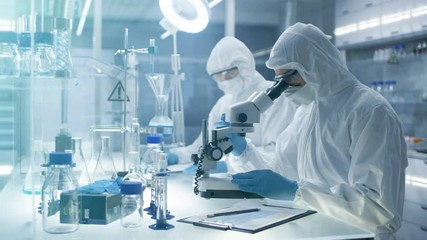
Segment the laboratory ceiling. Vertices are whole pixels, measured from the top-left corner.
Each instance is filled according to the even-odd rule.
[[[325,6],[325,1],[316,0],[235,0],[236,18],[236,24],[256,24],[277,25],[281,20],[280,15],[284,14],[283,9],[287,1],[296,2],[299,7],[303,6],[307,12],[317,12],[328,6]],[[158,20],[162,18],[162,16],[158,5],[158,1],[154,0],[102,0],[102,13],[103,19],[122,20],[132,20],[136,21],[153,20]],[[211,9],[211,22],[220,23],[224,22],[225,16],[225,10],[226,0],[223,1]],[[93,13],[93,9],[91,9],[88,16],[91,17]],[[326,1],[329,5],[334,3],[331,1]]]

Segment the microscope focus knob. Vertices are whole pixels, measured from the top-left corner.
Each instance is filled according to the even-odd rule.
[[[242,123],[246,122],[248,118],[246,114],[244,113],[240,113],[239,115],[238,113],[237,120]]]
[[[223,151],[218,147],[214,147],[210,149],[209,154],[211,159],[215,161],[219,161],[222,157],[223,155]]]

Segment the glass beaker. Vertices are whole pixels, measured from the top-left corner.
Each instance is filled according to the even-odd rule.
[[[149,125],[150,127],[154,127],[158,129],[160,133],[168,135],[172,134],[173,127],[173,123],[172,119],[168,115],[168,105],[169,95],[173,87],[177,80],[177,76],[169,74],[146,74],[146,77],[156,97],[156,101],[155,116],[150,120]]]
[[[108,136],[101,136],[101,148],[99,156],[98,156],[96,165],[92,180],[94,182],[98,180],[112,179],[116,179],[117,177],[117,173],[112,155],[110,147],[110,137]]]
[[[31,160],[30,158],[30,163],[28,171],[26,175],[23,188],[23,192],[26,194],[40,194],[42,186],[46,172],[42,166],[45,162],[42,144],[42,140],[34,140],[33,145],[33,154]]]

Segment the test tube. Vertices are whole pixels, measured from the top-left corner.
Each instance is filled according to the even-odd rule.
[[[155,39],[150,39],[149,42],[149,52],[148,50],[149,56],[149,62],[150,70],[150,74],[154,74],[154,55],[156,52]]]

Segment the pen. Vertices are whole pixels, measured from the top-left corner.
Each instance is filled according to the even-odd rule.
[[[261,210],[258,208],[254,208],[252,209],[246,209],[233,211],[223,212],[216,213],[210,214],[207,215],[207,218],[210,218],[220,216],[234,215],[238,214],[254,212]]]

